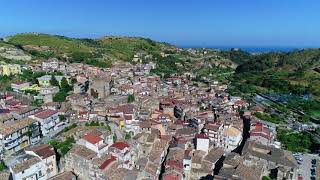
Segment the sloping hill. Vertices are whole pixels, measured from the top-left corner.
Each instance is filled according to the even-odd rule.
[[[105,37],[100,39],[99,38],[98,42],[104,50],[104,52],[112,56],[121,60],[123,60],[130,61],[136,53],[143,52],[153,55],[160,55],[161,50],[168,49],[173,49],[174,47],[170,45],[163,43],[157,42],[150,39],[143,38],[121,37]]]
[[[50,35],[46,34],[28,33],[24,34],[19,34],[9,37],[7,41],[12,44],[24,46],[31,49],[37,50],[44,50],[47,48],[57,53],[71,53],[75,51],[84,52],[89,52],[94,50],[94,48],[90,47],[78,40],[61,36]]]

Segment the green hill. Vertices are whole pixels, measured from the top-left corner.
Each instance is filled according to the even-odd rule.
[[[115,61],[122,60],[131,62],[135,54],[139,53],[152,55],[152,57],[158,57],[162,51],[171,50],[175,50],[175,47],[165,43],[158,42],[145,38],[123,37],[104,37],[100,39],[81,39],[38,33],[27,33],[23,34],[19,34],[6,38],[8,42],[0,42],[0,45],[15,46],[25,51],[36,59],[46,59],[51,57],[55,57],[61,60],[67,60],[71,62],[82,62],[103,67],[107,67],[105,63],[109,64]]]
[[[8,38],[8,42],[12,44],[24,46],[28,45],[31,46],[46,46],[50,48],[50,50],[54,51],[58,53],[60,52],[63,53],[70,53],[75,51],[86,52],[94,51],[95,49],[86,45],[80,41],[76,39],[69,38],[61,36],[52,35],[44,34],[31,33],[27,33],[25,34],[19,34],[12,36]]]
[[[237,68],[230,87],[229,91],[234,94],[251,95],[255,93],[274,94],[285,98],[286,106],[295,109],[303,110],[307,116],[311,116],[320,119],[320,74],[317,70],[320,64],[320,49],[305,49],[307,50],[296,51],[285,53],[276,52],[260,54],[261,55],[250,55],[249,58],[243,59],[242,63]],[[312,98],[307,99],[303,98],[307,95]]]
[[[106,54],[108,54],[115,58],[122,60],[130,61],[136,53],[143,52],[153,55],[159,55],[161,51],[161,50],[174,48],[174,47],[164,43],[160,43],[149,39],[143,38],[121,37],[105,37],[98,40],[98,43]]]

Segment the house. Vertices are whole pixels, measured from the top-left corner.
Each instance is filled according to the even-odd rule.
[[[11,154],[31,145],[29,144],[34,144],[40,141],[40,129],[38,124],[35,120],[28,118],[25,119],[18,120],[14,121],[11,121],[7,123],[1,123],[0,126],[0,150],[2,150],[2,152],[6,152],[7,154]]]
[[[40,92],[40,94],[44,96],[47,95],[53,95],[59,92],[59,87],[55,86],[43,86],[45,87],[41,87]]]
[[[239,146],[242,140],[242,130],[241,132],[238,128],[231,126],[225,126],[223,134],[223,143],[221,147],[223,147],[224,148],[226,152],[230,152],[235,149]]]
[[[29,87],[30,85],[30,83],[28,82],[17,82],[15,83],[11,83],[11,87],[14,92],[22,92],[23,90],[24,89]]]
[[[27,117],[36,113],[40,111],[40,109],[36,107],[28,106],[29,107],[21,108],[17,110],[12,111],[12,114],[14,118],[18,120],[20,119],[27,118]]]
[[[41,132],[43,136],[46,136],[48,133],[53,131],[57,129],[60,122],[60,120],[59,115],[60,115],[59,111],[50,109],[47,109],[33,115],[29,116],[31,118],[39,122],[41,128]]]
[[[171,147],[167,156],[165,164],[165,171],[163,177],[164,178],[174,177],[180,179],[184,176],[184,168],[183,164],[184,158],[184,154],[185,150],[179,147],[173,147],[172,149]]]
[[[218,147],[214,147],[210,149],[208,153],[207,153],[202,161],[201,168],[206,171],[208,172],[212,171],[210,174],[211,175],[213,175],[213,172],[212,170],[215,169],[215,166],[219,159],[223,156],[225,152],[224,152],[223,148]]]
[[[55,151],[53,147],[47,144],[43,144],[30,148],[32,149],[26,150],[25,149],[25,153],[40,158],[40,159],[42,166],[41,171],[43,172],[41,173],[44,177],[44,179],[48,179],[56,175],[57,175],[58,171],[56,156]]]
[[[224,125],[220,123],[206,123],[204,127],[204,133],[208,136],[210,140],[213,144],[213,146],[217,147],[221,147],[222,145],[222,141],[223,135]]]
[[[9,168],[12,175],[12,179],[14,180],[31,179],[45,180],[46,179],[43,171],[42,170],[42,162],[40,157],[39,159],[39,157],[27,154],[22,155],[24,156],[19,156],[16,161],[14,165],[10,167]]]
[[[79,140],[78,144],[82,145],[91,150],[97,153],[98,156],[101,156],[107,152],[108,148],[111,144],[106,144],[104,141],[103,135],[102,134],[100,135],[92,133],[89,133],[85,135]]]
[[[94,180],[99,179],[123,179],[124,168],[121,168],[121,165],[116,157],[112,155],[105,155],[99,158],[96,153],[89,149],[84,146],[77,144],[75,144],[65,157],[66,161],[65,170],[74,172],[76,176],[80,179],[90,179]]]
[[[212,173],[212,170],[208,171],[207,169],[203,169],[202,166],[202,162],[204,157],[205,157],[206,154],[207,153],[201,150],[194,150],[191,157],[191,170],[190,170],[188,175],[189,179],[199,179],[199,177],[205,176]]]
[[[50,59],[47,61],[42,62],[42,66],[41,64],[42,70],[47,72],[49,71],[54,72],[59,70],[59,63],[58,59],[54,58]]]
[[[88,179],[92,176],[90,175],[92,168],[92,163],[93,159],[97,157],[97,154],[93,151],[81,145],[75,144],[67,154],[65,157],[65,170],[68,171],[72,171],[76,174],[78,178],[83,179]]]
[[[107,78],[102,78],[102,77],[100,78],[95,78],[90,81],[89,86],[89,93],[93,98],[102,99],[106,98],[110,93],[110,84],[111,80]]]
[[[294,157],[293,156],[292,152],[272,147],[273,146],[267,146],[255,141],[246,141],[246,142],[242,151],[242,155],[245,157],[244,164],[248,166],[252,166],[255,165],[257,166],[262,164],[264,170],[263,174],[270,174],[271,171],[276,170],[278,179],[296,179],[297,177],[297,173],[298,165]]]
[[[254,130],[253,128],[250,132],[250,140],[259,142],[260,143],[264,145],[271,145],[273,142],[273,135],[272,131],[268,129],[269,128],[263,126],[262,123],[258,122],[255,125]]]
[[[123,168],[129,169],[133,169],[134,165],[133,160],[133,153],[131,151],[129,144],[125,142],[117,142],[110,146],[109,151],[113,156],[117,157],[117,159],[123,163]]]
[[[21,66],[17,64],[1,64],[0,67],[0,76],[9,76],[14,75],[21,74]]]
[[[210,142],[209,137],[205,134],[196,134],[195,139],[196,137],[196,150],[201,150],[207,152],[208,152],[210,144]]]

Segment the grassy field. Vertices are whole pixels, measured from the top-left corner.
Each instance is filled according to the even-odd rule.
[[[89,52],[94,50],[94,48],[86,45],[80,41],[73,39],[60,36],[55,36],[44,34],[20,34],[10,37],[8,42],[13,44],[26,45],[43,46],[47,46],[53,49],[54,50],[61,52],[70,53],[75,51],[84,52]]]
[[[147,39],[142,38],[114,37],[106,37],[99,40],[98,41],[98,42],[101,46],[103,48],[104,52],[111,55],[115,58],[122,60],[130,61],[136,53],[142,51],[147,52],[152,54],[155,53],[159,53],[159,51],[163,45],[154,41]]]

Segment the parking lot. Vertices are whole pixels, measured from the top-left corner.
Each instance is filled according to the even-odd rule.
[[[317,160],[315,161],[320,161],[320,157],[318,155],[308,154],[304,154],[298,155],[300,154],[294,154],[299,164],[299,168],[298,172],[302,178],[304,180],[313,180],[318,179],[320,178],[316,178],[316,170],[318,168],[314,167],[317,165],[313,165],[312,160],[315,159]],[[311,169],[315,169],[315,170],[311,170]],[[314,177],[314,179],[311,178]],[[313,171],[315,172],[312,172]]]

